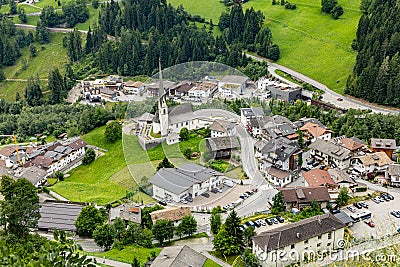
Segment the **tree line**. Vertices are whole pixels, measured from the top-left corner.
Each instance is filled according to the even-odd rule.
[[[243,53],[244,49],[255,51],[261,55],[275,60],[279,59],[279,47],[273,44],[270,30],[266,27],[262,27],[264,18],[261,12],[248,9],[244,12],[240,4],[232,6],[231,11],[222,15],[221,20],[228,19],[219,26],[225,31],[223,35],[214,37],[210,29],[205,26],[196,26],[192,20],[198,20],[186,12],[181,5],[176,9],[162,0],[151,1],[139,0],[130,0],[119,2],[112,1],[102,5],[100,9],[98,23],[89,29],[84,46],[80,32],[71,33],[71,37],[66,40],[66,45],[71,62],[82,61],[89,65],[94,72],[99,71],[106,73],[117,73],[121,75],[137,75],[142,74],[153,75],[157,70],[159,57],[163,68],[190,61],[215,61],[235,67],[246,67],[250,61]],[[80,67],[78,75],[87,75],[87,69]],[[108,40],[107,35],[115,36],[117,42]],[[210,27],[214,26],[211,21]]]
[[[358,97],[360,97],[372,102],[399,107],[400,107],[400,24],[399,16],[400,8],[397,1],[393,0],[384,1],[370,0],[363,0],[361,6],[363,13],[359,21],[355,40],[352,46],[358,52],[355,66],[352,74],[348,77],[345,93]]]

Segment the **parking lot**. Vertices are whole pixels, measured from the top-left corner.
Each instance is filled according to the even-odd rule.
[[[368,209],[372,214],[372,220],[376,227],[370,227],[364,221],[357,222],[351,227],[349,229],[355,237],[360,238],[368,238],[372,237],[376,238],[395,233],[400,226],[400,218],[397,218],[390,214],[391,211],[396,210],[400,210],[400,193],[394,193],[392,192],[390,193],[395,199],[388,202],[381,202],[379,205],[371,200],[365,201],[368,205]],[[348,215],[354,214],[345,207],[343,210]],[[356,208],[356,213],[366,210],[365,208],[359,209]]]
[[[255,230],[257,234],[267,231],[272,230],[274,229],[282,226],[288,224],[288,223],[285,219],[285,222],[281,223],[279,223],[275,224],[275,223],[271,225],[266,224],[259,227],[255,227]],[[265,223],[265,219],[261,219],[264,221]]]

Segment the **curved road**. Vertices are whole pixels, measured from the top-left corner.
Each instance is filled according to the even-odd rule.
[[[274,70],[280,70],[291,75],[292,76],[297,78],[300,80],[312,85],[317,88],[324,91],[323,98],[324,101],[332,104],[338,107],[347,109],[351,108],[358,109],[370,110],[376,113],[381,113],[386,114],[390,113],[394,114],[398,114],[400,112],[398,110],[394,110],[378,107],[374,105],[370,105],[354,99],[339,94],[335,92],[330,89],[325,85],[307,76],[296,71],[278,64],[271,62],[264,58],[257,56],[251,55],[247,55],[250,57],[258,61],[268,61],[268,70],[270,74],[287,83],[293,85],[295,84],[291,82],[276,74]],[[344,99],[339,102],[338,98]]]

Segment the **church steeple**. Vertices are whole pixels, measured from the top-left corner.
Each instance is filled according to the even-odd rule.
[[[168,107],[166,101],[166,95],[163,84],[163,80],[161,64],[161,60],[159,58],[159,91],[158,108],[160,123],[161,136],[166,136],[168,133]]]

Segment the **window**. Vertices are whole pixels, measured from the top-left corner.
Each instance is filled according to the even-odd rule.
[[[320,235],[319,234],[318,239],[321,239],[323,237]]]
[[[304,244],[308,244],[308,240],[306,240],[305,239]]]
[[[321,243],[317,243],[317,247],[320,247],[321,245]]]
[[[292,244],[291,247],[291,249],[294,249],[295,248],[295,244]]]
[[[331,247],[331,243],[327,243],[328,248],[330,245]]]
[[[328,232],[328,239],[331,239],[332,235],[331,231],[329,234]]]

